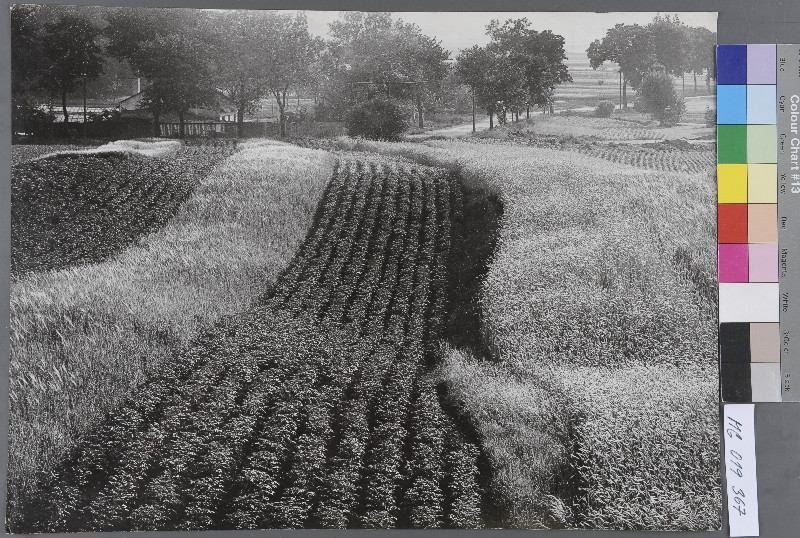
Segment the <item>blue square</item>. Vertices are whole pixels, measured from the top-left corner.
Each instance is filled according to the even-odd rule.
[[[776,106],[776,85],[747,85],[747,124],[776,124],[777,115]]]
[[[747,86],[741,85],[717,85],[717,124],[743,124],[747,123]]]
[[[717,84],[739,84],[743,85],[747,83],[747,45],[717,45]]]

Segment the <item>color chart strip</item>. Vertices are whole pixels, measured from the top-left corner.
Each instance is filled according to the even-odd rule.
[[[778,106],[777,110],[778,140],[778,219],[780,303],[780,360],[782,376],[782,401],[800,401],[800,136],[798,132],[798,117],[800,113],[800,45],[777,45],[777,72]]]
[[[717,47],[718,213],[718,254],[720,317],[720,377],[722,400],[731,402],[782,401],[778,223],[777,45],[721,45]]]

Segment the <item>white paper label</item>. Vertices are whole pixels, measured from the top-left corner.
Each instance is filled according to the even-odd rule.
[[[755,537],[759,535],[754,419],[754,404],[725,404],[724,409],[724,460],[726,468],[728,508],[728,515],[731,537]]]

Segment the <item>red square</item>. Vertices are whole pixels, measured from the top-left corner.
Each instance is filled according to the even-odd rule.
[[[718,204],[718,243],[722,244],[727,243],[748,243],[748,217],[747,204]]]

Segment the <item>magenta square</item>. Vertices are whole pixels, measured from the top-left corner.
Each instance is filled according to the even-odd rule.
[[[747,84],[776,84],[776,45],[762,44],[757,45],[747,45]]]
[[[719,282],[748,282],[748,244],[718,244],[719,252],[718,265],[719,271]]]
[[[778,282],[778,243],[766,243],[762,244],[749,244],[749,282]]]

